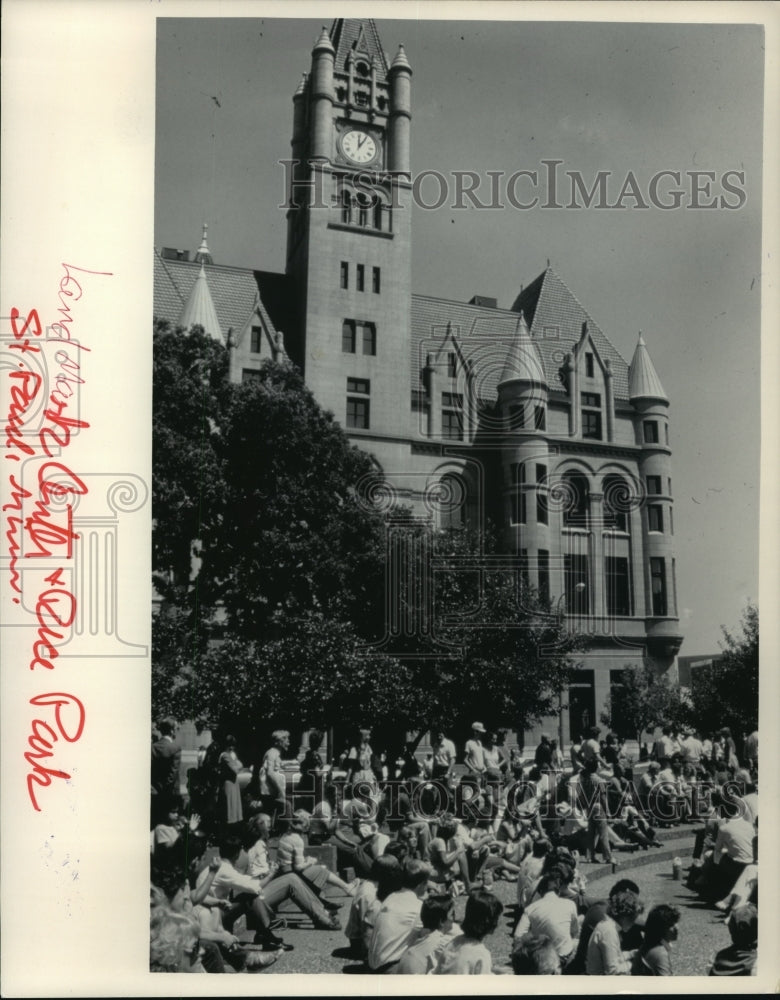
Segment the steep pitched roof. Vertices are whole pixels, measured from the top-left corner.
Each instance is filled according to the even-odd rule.
[[[549,267],[519,294],[512,308],[516,312],[523,311],[529,323],[531,334],[542,353],[550,385],[558,385],[557,371],[560,366],[560,360],[553,361],[553,354],[557,358],[561,351],[565,353],[571,351],[572,345],[579,341],[583,323],[587,323],[589,334],[602,361],[609,360],[614,378],[613,383],[615,399],[629,399],[628,364],[558,275]],[[551,378],[551,367],[554,363],[555,373]]]
[[[669,401],[652,361],[643,337],[640,332],[637,346],[630,366],[629,387],[630,399],[650,398]]]
[[[436,350],[449,322],[465,356],[473,361],[479,397],[485,400],[495,399],[508,357],[517,338],[518,312],[523,311],[537,356],[541,359],[544,377],[550,390],[563,388],[559,374],[565,356],[579,339],[585,321],[601,360],[610,360],[615,399],[629,400],[627,363],[557,275],[549,268],[518,296],[511,311],[418,295],[412,295],[412,336],[411,383],[413,391],[421,388],[420,373],[424,367],[427,353]]]
[[[183,308],[192,291],[202,266],[204,270],[222,338],[226,341],[228,330],[232,328],[235,334],[243,330],[255,307],[259,287],[254,272],[250,269],[210,264],[202,265],[195,262],[163,258],[156,249],[154,255],[154,312],[157,317],[169,320],[174,325],[179,324]],[[265,310],[264,304],[260,300],[259,307],[264,321],[271,332],[276,332],[276,328]]]
[[[334,20],[330,32],[330,38],[335,50],[335,63],[334,68],[336,72],[346,72],[346,57],[350,51],[365,53],[369,59],[376,58],[378,77],[381,79],[387,76],[388,63],[373,19],[353,19],[339,18]]]

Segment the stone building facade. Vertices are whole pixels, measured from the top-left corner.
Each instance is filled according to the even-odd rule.
[[[390,61],[372,20],[337,19],[315,42],[310,65],[293,97],[286,272],[279,274],[214,264],[205,237],[195,255],[164,247],[155,251],[155,314],[186,327],[197,322],[230,347],[232,378],[250,379],[265,357],[288,358],[300,367],[319,404],[332,411],[354,443],[371,454],[390,488],[390,502],[407,505],[439,527],[499,525],[505,545],[505,564],[565,609],[569,624],[591,636],[582,665],[558,719],[542,723],[566,741],[594,724],[623,667],[649,659],[659,672],[670,669],[681,643],[677,606],[668,400],[641,334],[629,364],[550,265],[523,289],[508,309],[480,295],[464,303],[411,293],[412,68],[402,46]]]

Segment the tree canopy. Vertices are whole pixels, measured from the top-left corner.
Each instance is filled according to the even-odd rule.
[[[668,724],[678,726],[689,720],[689,706],[678,686],[671,683],[666,674],[658,674],[649,663],[640,666],[626,666],[621,673],[620,686],[613,688],[601,717],[601,721],[622,737],[636,738],[640,742],[642,732],[651,732],[655,727]]]
[[[758,725],[759,689],[759,615],[757,606],[749,603],[742,614],[738,633],[723,626],[722,656],[710,667],[701,667],[693,672],[691,688],[692,716],[697,727],[706,732],[713,732],[725,726],[730,728],[734,736],[752,733]]]
[[[357,486],[368,477],[383,480],[370,456],[354,447],[331,414],[322,410],[292,365],[264,362],[253,379],[238,385],[229,382],[226,348],[196,330],[187,334],[159,325],[155,329],[153,495],[155,584],[165,602],[153,625],[153,709],[156,716],[198,717],[245,730],[370,723],[403,739],[406,730],[422,734],[433,726],[456,727],[467,717],[483,717],[489,726],[518,729],[555,710],[584,638],[568,633],[562,614],[522,581],[518,559],[474,575],[486,551],[499,552],[491,532],[438,531],[432,523],[405,514],[393,527]],[[391,627],[386,571],[398,554],[392,546],[410,542],[413,555],[393,597],[422,627],[399,645]],[[437,555],[435,581],[425,552]],[[435,633],[432,652],[424,643]]]

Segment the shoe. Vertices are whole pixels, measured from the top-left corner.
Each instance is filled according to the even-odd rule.
[[[256,971],[260,971],[272,965],[279,959],[279,953],[254,952],[247,955],[246,966],[246,971],[252,972]]]
[[[276,951],[290,951],[294,950],[294,946],[285,942],[274,934],[270,932],[262,936],[255,938],[255,942],[261,945],[263,950],[271,952]]]
[[[321,901],[322,905],[328,910],[334,913],[341,909],[343,904],[334,902],[330,900],[322,898]]]
[[[335,931],[340,931],[342,928],[341,922],[336,914],[332,914],[329,921],[321,923],[315,923],[315,928],[321,930]]]

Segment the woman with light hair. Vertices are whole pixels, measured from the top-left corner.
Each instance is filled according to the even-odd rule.
[[[327,884],[340,889],[345,895],[354,896],[357,887],[356,883],[348,884],[324,865],[318,863],[316,859],[305,854],[306,844],[304,838],[309,828],[310,814],[304,810],[297,810],[293,815],[288,829],[279,840],[277,851],[277,876],[295,872],[319,897]],[[335,910],[340,907],[327,900],[321,900],[327,909]]]
[[[286,807],[286,778],[282,762],[282,753],[289,749],[290,741],[290,734],[288,730],[274,730],[271,736],[271,746],[266,752],[263,758],[259,774],[259,790],[260,798],[264,812],[270,814],[273,827],[279,815],[284,815]]]

